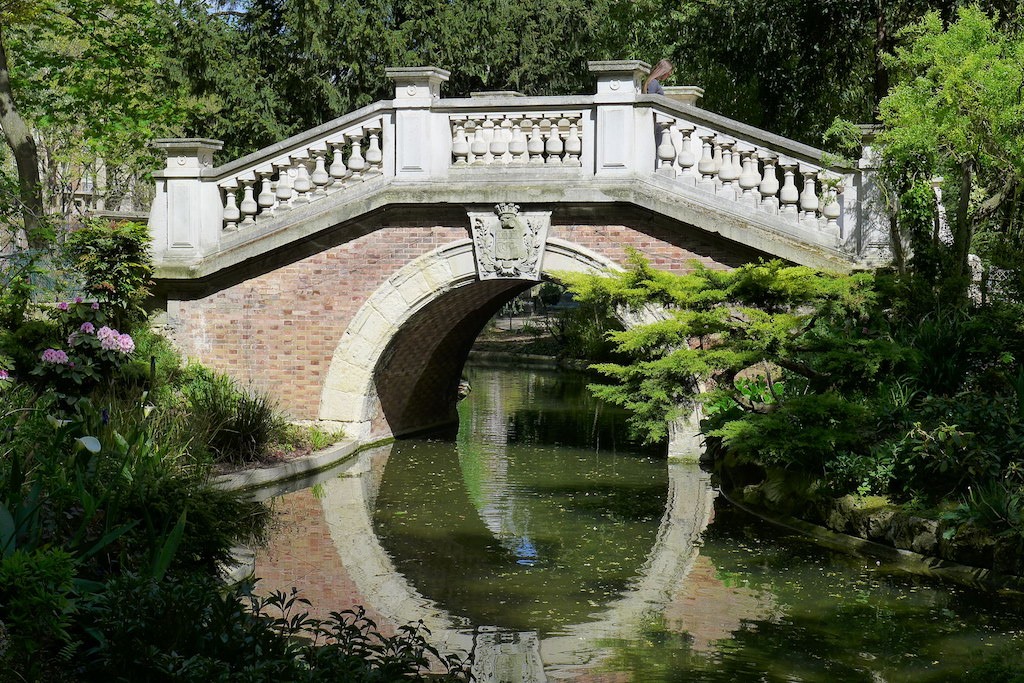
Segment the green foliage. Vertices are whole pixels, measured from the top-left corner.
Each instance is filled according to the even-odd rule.
[[[87,607],[90,631],[103,636],[91,649],[84,665],[86,675],[96,678],[126,680],[234,681],[239,680],[336,681],[469,680],[468,671],[459,658],[442,656],[424,639],[428,632],[420,625],[403,626],[395,636],[383,636],[362,610],[334,613],[326,620],[313,619],[302,609],[310,603],[294,594],[275,593],[258,598],[247,584],[226,590],[214,580],[194,576],[160,583],[128,577],[111,583],[106,591],[97,595]],[[444,673],[429,674],[430,666],[440,667]]]
[[[276,433],[270,446],[271,452],[278,451],[294,453],[307,453],[324,449],[342,440],[345,434],[343,429],[329,430],[316,425],[293,424],[285,424]]]
[[[149,0],[44,0],[19,4],[33,7],[32,12],[21,12],[15,21],[3,21],[3,36],[11,71],[12,89],[22,115],[32,124],[42,154],[44,192],[51,206],[62,214],[70,214],[71,190],[84,178],[102,171],[106,179],[106,206],[117,206],[124,196],[134,193],[137,175],[157,165],[148,141],[173,134],[192,104],[165,77],[167,54],[173,48],[161,20],[162,4]]]
[[[785,267],[779,262],[748,265],[729,272],[713,271],[695,263],[691,274],[676,276],[654,271],[636,255],[629,271],[604,278],[593,276],[568,276],[572,289],[581,300],[617,309],[627,317],[644,313],[660,319],[609,335],[619,353],[633,360],[630,364],[603,364],[596,368],[617,382],[597,389],[602,397],[632,410],[631,424],[651,441],[665,437],[665,422],[681,404],[693,399],[699,386],[710,385],[727,393],[738,394],[734,379],[744,369],[769,361],[782,367],[768,374],[767,382],[792,377],[796,384],[821,391],[863,386],[899,360],[899,352],[883,334],[873,334],[878,323],[867,316],[877,301],[871,276],[863,274],[841,277],[821,274],[805,267]],[[654,314],[651,306],[662,306],[662,315]]]
[[[147,316],[143,305],[150,294],[152,265],[148,250],[150,238],[147,225],[130,222],[111,224],[96,220],[87,222],[85,226],[71,233],[66,237],[64,248],[69,260],[69,267],[81,277],[84,291],[98,300],[107,304],[106,309],[111,325],[125,331],[133,330]]]
[[[223,374],[192,381],[185,391],[193,414],[201,420],[197,432],[205,445],[218,461],[239,465],[258,460],[266,454],[270,445],[283,428],[283,421],[274,401],[265,393],[243,390],[230,378]]]
[[[960,300],[967,287],[967,258],[977,234],[986,234],[984,256],[1012,252],[1018,247],[1022,217],[1021,187],[1024,176],[1024,109],[1019,87],[1024,80],[1024,36],[1018,28],[999,29],[996,19],[975,6],[959,8],[954,22],[946,24],[934,11],[900,32],[905,41],[886,62],[900,80],[880,103],[880,118],[884,126],[877,139],[883,153],[883,176],[901,202],[900,229],[911,241],[923,275],[929,278],[941,277],[947,293]],[[940,177],[953,240],[947,245],[938,240],[938,223],[932,220],[936,210],[936,198],[930,191],[930,181]]]
[[[690,274],[675,275],[653,271],[644,260],[635,257],[630,270],[609,276],[570,276],[574,293],[585,301],[603,305],[633,323],[628,329],[610,335],[623,361],[595,365],[610,381],[592,388],[598,396],[630,409],[632,427],[651,442],[667,437],[667,423],[698,400],[705,406],[702,428],[710,452],[728,467],[758,468],[769,476],[804,477],[807,495],[879,494],[904,502],[961,504],[959,515],[968,523],[1013,535],[1022,532],[1017,522],[1024,461],[1024,373],[1019,306],[1003,304],[970,310],[937,304],[930,289],[919,287],[920,278],[876,274],[828,275],[773,262],[745,266],[729,272],[713,272],[696,265]]]
[[[6,652],[0,651],[0,666],[6,669],[24,668],[30,678],[40,678],[48,668],[67,667],[73,649],[65,646],[73,640],[68,630],[72,625],[74,560],[70,554],[58,548],[36,548],[30,551],[19,550],[0,558],[0,619],[7,631]],[[44,662],[48,652],[59,652],[58,661]]]

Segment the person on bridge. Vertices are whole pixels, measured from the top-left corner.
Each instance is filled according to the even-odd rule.
[[[664,95],[665,93],[662,81],[668,79],[672,74],[674,70],[673,64],[668,59],[662,59],[653,68],[644,84],[643,89],[643,93]]]

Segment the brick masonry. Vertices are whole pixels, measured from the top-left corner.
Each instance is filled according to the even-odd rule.
[[[162,283],[173,338],[186,355],[229,374],[245,385],[270,393],[293,419],[316,419],[326,376],[336,347],[351,320],[366,300],[399,269],[430,250],[469,237],[469,222],[464,212],[450,208],[424,207],[388,211],[352,226],[342,226],[274,255],[273,261],[251,264],[212,281],[175,290],[172,284]],[[396,336],[378,366],[375,378],[382,411],[375,421],[374,432],[402,431],[451,418],[453,387],[472,341],[492,314],[507,300],[530,283],[491,282],[451,289],[415,314]],[[714,268],[731,268],[761,255],[697,229],[633,210],[610,211],[599,217],[573,215],[569,208],[554,213],[549,238],[560,238],[603,255],[619,264],[625,263],[628,247],[638,250],[657,268],[686,273],[694,260]]]

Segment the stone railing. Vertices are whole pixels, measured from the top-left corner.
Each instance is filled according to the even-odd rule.
[[[381,101],[231,163],[214,168],[211,160],[221,143],[204,139],[155,141],[167,154],[167,167],[156,173],[157,191],[150,218],[157,263],[189,263],[305,219],[316,204],[328,209],[382,187],[417,187],[417,201],[428,201],[431,186],[442,196],[454,186],[485,182],[489,186],[587,187],[644,182],[659,194],[737,214],[789,239],[803,241],[855,262],[875,258],[879,229],[863,208],[864,170],[830,166],[821,151],[697,108],[700,88],[671,87],[666,96],[639,93],[648,66],[640,62],[592,62],[598,85],[593,96],[526,97],[514,92],[475,93],[470,98],[442,99],[439,91],[449,72],[430,67],[386,70],[396,85],[394,100]]]
[[[310,141],[305,141],[270,160],[261,159],[239,171],[232,169],[220,172],[225,178],[217,183],[222,193],[224,230],[231,231],[253,226],[291,209],[320,199],[372,178],[383,174],[383,154],[381,143],[383,120],[379,113],[355,116],[356,122],[341,121],[334,131]]]
[[[819,233],[825,245],[834,240],[837,247],[850,237],[857,223],[856,206],[856,170],[827,166],[821,160],[820,152],[791,143],[785,147],[759,138],[756,131],[737,129],[727,132],[715,128],[706,116],[694,116],[682,110],[654,106],[654,124],[656,139],[656,172],[682,185],[779,217],[805,232]],[[851,209],[844,211],[844,203]]]

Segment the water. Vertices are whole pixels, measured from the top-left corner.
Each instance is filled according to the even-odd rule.
[[[263,590],[299,587],[320,615],[361,603],[386,631],[422,618],[442,650],[473,652],[478,680],[493,681],[904,681],[1003,680],[993,671],[1016,664],[1024,630],[1024,605],[1014,597],[970,591],[911,576],[870,559],[830,552],[728,506],[697,466],[674,463],[629,441],[620,412],[589,397],[583,377],[573,374],[469,369],[473,392],[460,406],[460,430],[456,441],[409,440],[367,451],[311,486],[277,498],[280,520],[274,541],[256,562]]]

